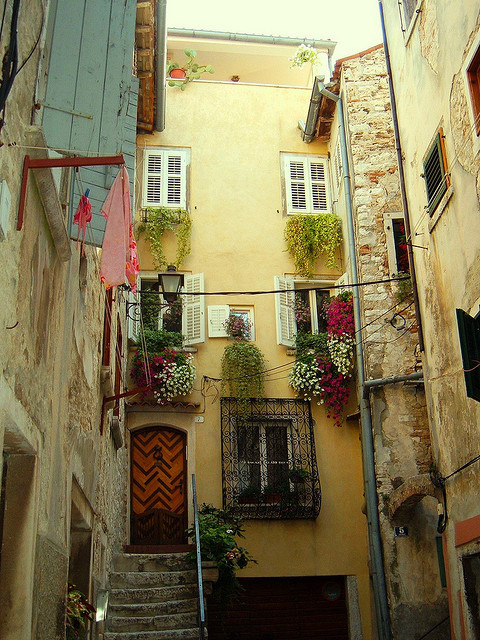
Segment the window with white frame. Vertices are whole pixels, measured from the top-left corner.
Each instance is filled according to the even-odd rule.
[[[407,245],[404,216],[402,212],[393,212],[384,214],[384,224],[386,237],[388,262],[390,275],[394,276],[400,273],[409,273],[410,271],[408,258]]]
[[[407,40],[410,36],[410,34],[415,24],[416,19],[420,12],[423,0],[399,0],[399,7],[401,14],[403,29],[405,33]]]
[[[129,338],[137,343],[143,329],[170,331],[180,333],[184,336],[184,342],[186,346],[196,344],[205,341],[205,328],[204,324],[205,301],[204,296],[195,295],[195,292],[204,292],[204,274],[184,274],[184,287],[181,294],[173,304],[167,304],[158,288],[158,279],[157,274],[149,273],[140,274],[137,280],[137,294],[131,294],[130,299],[135,305],[129,315]]]
[[[282,167],[283,173],[287,214],[314,214],[330,212],[331,208],[329,188],[328,158],[323,156],[309,156],[297,154],[290,154],[284,153],[282,157]]]
[[[248,340],[255,341],[254,311],[252,306],[230,305],[209,305],[207,310],[208,316],[208,335],[210,338],[219,337],[228,337],[224,324],[231,314],[236,315],[242,318],[249,324],[250,328]]]
[[[345,274],[338,282],[330,282],[315,280],[296,280],[291,277],[275,276],[274,280],[276,311],[277,343],[289,346],[295,345],[295,336],[300,330],[304,332],[318,333],[326,331],[326,321],[324,313],[324,306],[330,297],[340,292],[335,290],[335,285],[347,284]]]
[[[185,209],[187,205],[187,167],[189,163],[189,149],[161,148],[147,148],[144,152],[144,161],[143,184],[142,207],[168,207]]]

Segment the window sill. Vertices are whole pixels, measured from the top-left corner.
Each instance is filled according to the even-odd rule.
[[[432,233],[433,229],[434,229],[454,192],[453,185],[450,185],[438,205],[429,221],[428,226],[429,233]]]

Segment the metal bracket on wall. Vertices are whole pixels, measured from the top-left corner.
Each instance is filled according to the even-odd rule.
[[[85,157],[46,158],[36,159],[32,158],[26,154],[24,161],[22,180],[17,222],[17,231],[21,230],[23,225],[28,177],[29,169],[40,169],[70,167],[101,166],[110,165],[121,165],[125,164],[124,155],[111,156]]]

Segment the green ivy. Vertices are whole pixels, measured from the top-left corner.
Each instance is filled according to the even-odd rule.
[[[288,250],[294,262],[296,272],[300,275],[306,277],[313,277],[315,262],[322,253],[326,255],[328,268],[333,269],[338,267],[335,258],[336,251],[341,241],[341,231],[340,218],[334,214],[320,214],[316,215],[295,215],[288,218],[284,234]]]
[[[191,230],[192,224],[190,215],[185,209],[155,208],[145,208],[147,221],[139,225],[138,232],[145,232],[147,238],[149,242],[155,268],[162,270],[172,263],[178,270],[185,259],[189,254],[191,249]],[[177,239],[177,248],[175,261],[168,261],[164,253],[163,246],[163,236],[168,231],[173,232]]]
[[[229,395],[242,400],[246,400],[250,398],[258,398],[264,396],[265,360],[264,355],[256,345],[251,342],[243,341],[234,341],[225,348],[221,363],[222,371],[222,388],[228,390]]]

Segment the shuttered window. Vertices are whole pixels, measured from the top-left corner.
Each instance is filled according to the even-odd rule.
[[[162,149],[157,148],[146,150],[144,160],[143,191],[142,207],[159,207],[186,208],[187,202],[187,196],[186,192],[187,182],[186,176],[188,160],[188,149]]]
[[[475,124],[476,135],[480,137],[480,46],[476,51],[467,69],[467,77],[470,90],[471,100]]]
[[[449,177],[447,173],[443,131],[444,130],[440,129],[434,140],[427,154],[423,164],[423,173],[425,181],[427,196],[427,204],[429,215],[432,216],[440,201],[450,184]]]
[[[37,99],[42,108],[38,113],[48,147],[81,155],[115,155],[123,153],[130,176],[130,190],[133,195],[133,177],[135,164],[138,81],[132,74],[136,11],[136,2],[132,0],[121,2],[114,0],[104,0],[97,2],[82,0],[52,0],[48,14],[46,55],[43,59]],[[71,238],[77,239],[79,226],[73,224],[73,219],[80,197],[88,188],[93,217],[87,228],[86,242],[98,247],[102,245],[106,221],[100,211],[119,168],[109,166],[83,167],[75,172],[72,186],[73,196],[69,213],[68,230]]]
[[[456,311],[463,365],[467,396],[480,402],[480,313],[474,318],[461,309],[457,309]]]
[[[183,304],[182,321],[182,332],[185,337],[185,345],[191,345],[203,342],[205,341],[205,297],[202,295],[191,295],[200,292],[204,292],[204,273],[197,274],[185,275],[185,279],[182,300]]]
[[[330,199],[328,185],[328,170],[327,159],[319,156],[304,156],[289,154],[283,154],[283,167],[285,182],[287,213],[322,213],[330,211]]]

